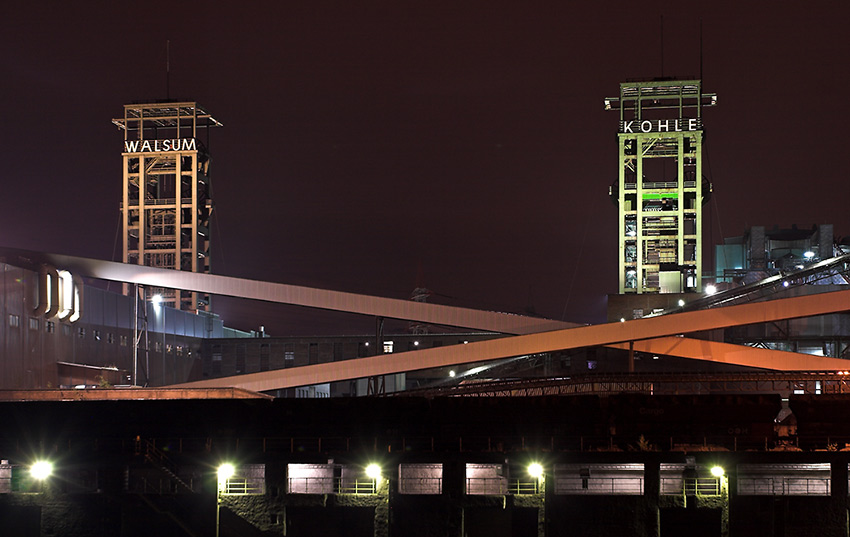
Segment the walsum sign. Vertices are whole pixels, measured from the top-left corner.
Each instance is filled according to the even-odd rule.
[[[682,132],[697,131],[701,129],[701,120],[698,118],[684,118],[686,119],[663,120],[639,120],[621,121],[620,133],[643,133],[666,132]]]
[[[196,141],[193,137],[186,139],[143,140],[124,141],[125,148],[125,152],[129,153],[152,152],[187,151],[193,151],[197,150]]]

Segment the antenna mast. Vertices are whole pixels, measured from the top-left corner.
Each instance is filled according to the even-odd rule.
[[[166,98],[170,100],[170,40],[167,40],[166,53]]]

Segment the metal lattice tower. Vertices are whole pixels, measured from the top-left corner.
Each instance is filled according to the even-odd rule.
[[[164,102],[160,103],[124,105],[124,118],[113,119],[113,123],[124,131],[122,223],[123,239],[123,259],[124,263],[187,271],[208,273],[210,269],[210,216],[212,211],[211,188],[209,173],[210,158],[206,147],[199,137],[200,130],[206,130],[208,143],[209,128],[223,126],[195,102]],[[164,305],[190,311],[209,309],[209,296],[201,293],[158,289],[149,292],[161,294]]]
[[[675,293],[700,291],[702,286],[702,208],[711,192],[711,186],[702,176],[703,137],[702,107],[716,105],[716,94],[702,94],[701,80],[656,80],[652,81],[621,83],[619,97],[605,99],[605,109],[619,110],[618,156],[619,178],[609,191],[618,206],[618,257],[619,293]]]

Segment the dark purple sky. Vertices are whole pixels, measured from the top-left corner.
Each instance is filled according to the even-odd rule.
[[[421,268],[425,284],[449,304],[521,312],[529,307],[548,317],[583,322],[604,321],[605,295],[616,291],[616,211],[606,193],[616,174],[616,113],[603,111],[602,98],[616,95],[621,80],[699,74],[699,24],[703,20],[704,90],[719,94],[719,106],[705,112],[707,162],[704,170],[715,186],[705,242],[741,234],[745,226],[834,223],[836,235],[850,234],[847,109],[850,4],[843,2],[591,2],[579,9],[570,2],[271,2],[238,10],[209,3],[119,1],[89,9],[79,4],[19,2],[0,8],[0,156],[0,245],[112,259],[119,220],[122,135],[109,121],[121,115],[124,102],[165,98],[166,39],[171,41],[171,97],[197,100],[226,125],[211,134],[215,204],[213,271],[222,274],[401,298],[409,297]],[[220,312],[228,325],[251,330],[261,324],[278,336],[301,329],[303,310],[220,301]],[[307,331],[350,332],[345,319],[334,316]],[[664,18],[662,74],[660,17]]]

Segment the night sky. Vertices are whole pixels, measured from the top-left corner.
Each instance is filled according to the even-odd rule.
[[[617,176],[617,113],[603,111],[603,98],[617,95],[621,80],[700,76],[700,20],[703,26],[703,91],[718,93],[719,106],[703,111],[707,137],[704,172],[714,185],[714,198],[706,209],[705,244],[741,234],[747,226],[835,224],[835,236],[850,235],[848,170],[849,2],[588,2],[585,8],[570,2],[306,2],[229,3],[226,2],[6,2],[0,10],[0,157],[0,245],[119,261],[122,133],[110,121],[123,114],[122,104],[166,98],[166,42],[170,40],[170,98],[198,101],[226,126],[211,133],[214,202],[213,273],[406,299],[419,282],[433,291],[435,303],[536,314],[576,322],[603,322],[607,294],[616,292],[616,211],[607,189]],[[228,326],[254,330],[262,323],[271,334],[360,332],[374,321],[263,304],[218,300],[216,308]]]

